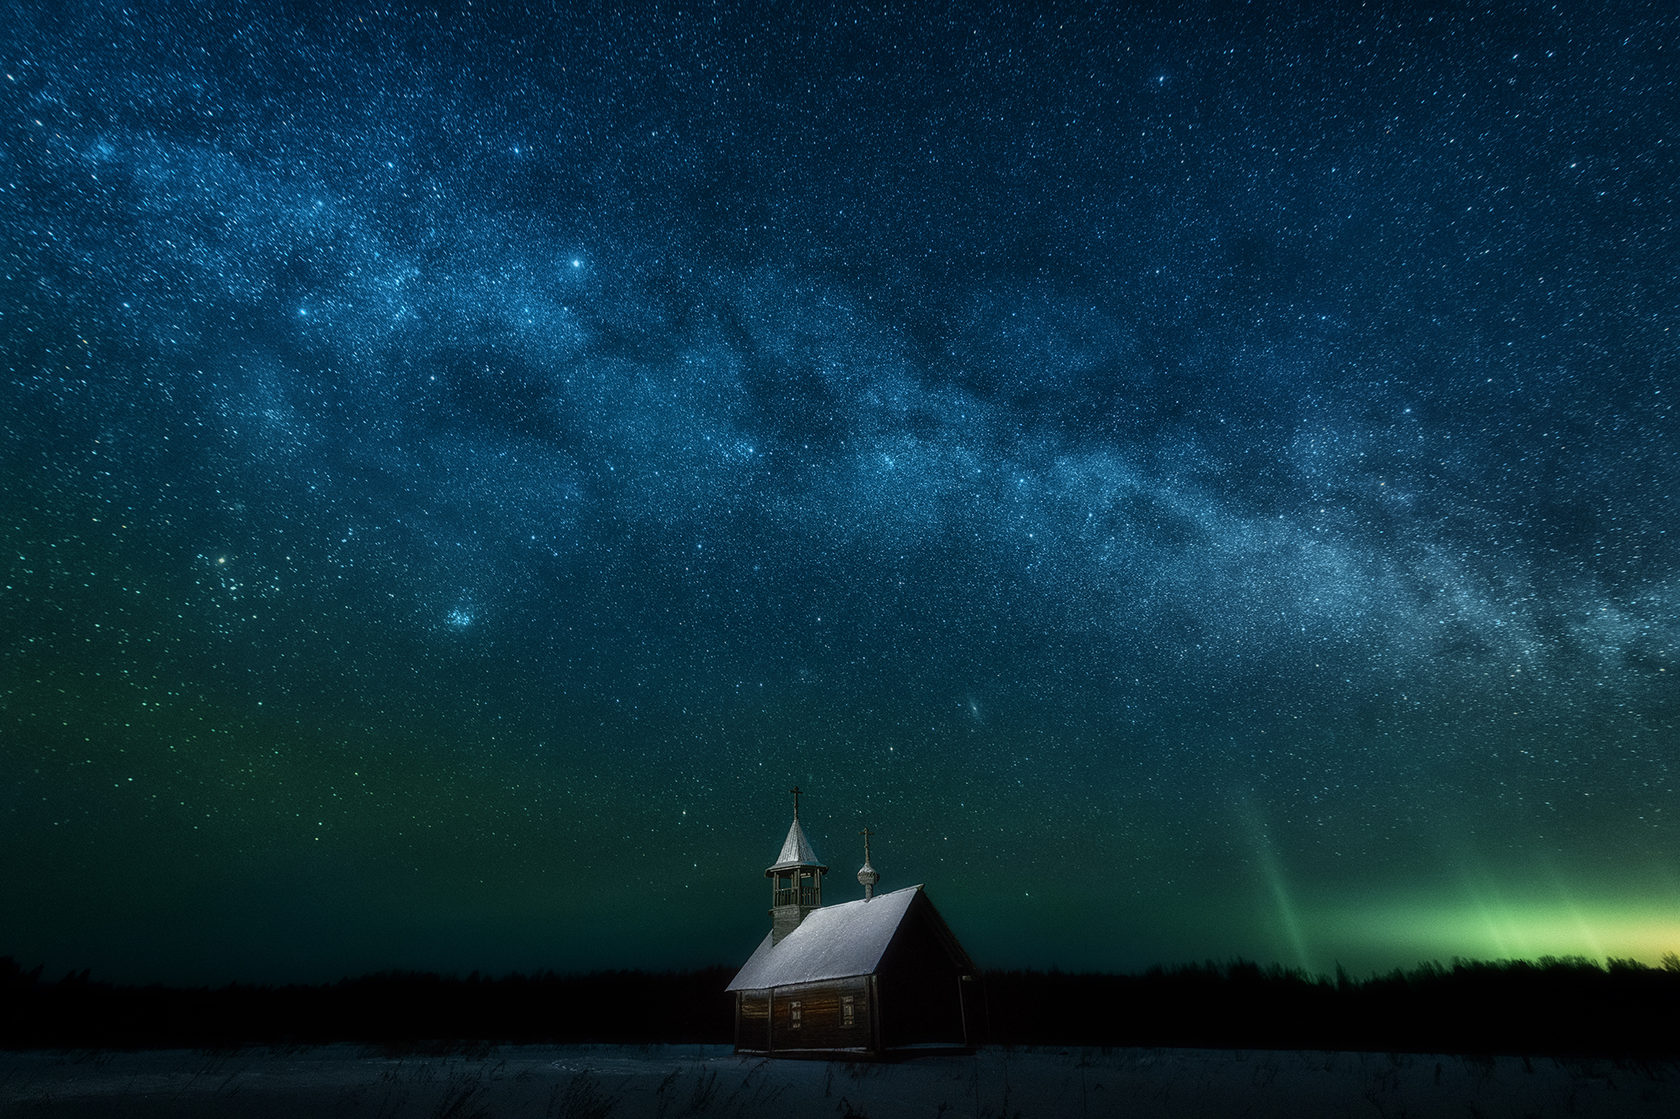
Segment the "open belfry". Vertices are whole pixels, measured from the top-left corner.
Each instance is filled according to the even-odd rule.
[[[870,860],[870,829],[863,829],[864,863],[856,875],[864,896],[834,905],[823,905],[823,880],[829,868],[821,862],[799,818],[799,799],[804,793],[795,785],[793,819],[777,858],[764,872],[771,882],[770,930],[728,987],[735,999],[735,1048],[740,1052],[802,1057],[838,1053],[886,1056],[920,1051],[972,1049],[977,1042],[981,1010],[976,968],[919,884],[877,895],[875,888],[881,877]]]

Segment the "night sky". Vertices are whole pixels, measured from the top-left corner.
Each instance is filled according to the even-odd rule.
[[[1680,18],[1672,4],[1189,6],[1195,14],[866,4],[419,10],[53,3],[0,11],[0,955],[127,981],[325,980],[385,968],[500,971],[739,964],[768,928],[769,866],[789,825],[794,783],[834,901],[854,898],[866,824],[884,890],[921,882],[981,966],[1128,969],[1234,955],[1321,971],[1546,954],[1656,958],[1680,947],[1680,279]]]

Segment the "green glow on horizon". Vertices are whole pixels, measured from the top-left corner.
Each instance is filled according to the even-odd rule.
[[[1397,901],[1321,912],[1313,923],[1323,942],[1344,944],[1360,952],[1391,957],[1409,955],[1419,959],[1537,959],[1543,957],[1582,956],[1598,960],[1614,957],[1656,964],[1666,952],[1680,952],[1680,900],[1582,900],[1566,897],[1509,899],[1482,893],[1458,903],[1437,900]]]

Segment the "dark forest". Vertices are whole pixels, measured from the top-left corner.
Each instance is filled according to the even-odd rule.
[[[1604,965],[1580,958],[1431,964],[1362,979],[1317,976],[1242,960],[1161,968],[1134,975],[1004,970],[984,975],[988,1043],[1006,1046],[1147,1046],[1667,1057],[1680,1055],[1680,1033],[1671,1010],[1680,1000],[1680,962],[1670,957],[1660,969],[1614,958]],[[507,1043],[724,1044],[731,1042],[731,1005],[724,989],[733,969],[454,977],[408,972],[382,973],[319,986],[232,985],[189,989],[111,984],[79,971],[51,981],[9,959],[0,960],[0,1041],[7,1048],[214,1048],[344,1042],[406,1049]]]

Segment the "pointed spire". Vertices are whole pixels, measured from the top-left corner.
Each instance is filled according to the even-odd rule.
[[[777,872],[796,868],[806,868],[819,869],[825,873],[829,869],[820,859],[803,828],[799,816],[799,799],[803,792],[796,784],[789,792],[794,797],[794,812],[791,824],[776,860],[765,872],[767,877],[775,877]]]
[[[796,816],[791,825],[775,863],[765,872],[769,875],[778,870],[799,867],[821,867],[826,870]]]
[[[871,863],[869,839],[874,833],[866,826],[861,833],[864,839],[865,849],[865,857],[863,867],[858,871],[857,878],[865,892],[865,901],[871,900],[874,895],[875,886],[879,882],[880,876]]]

